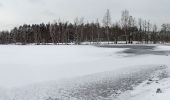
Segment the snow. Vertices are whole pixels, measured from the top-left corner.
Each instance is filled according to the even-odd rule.
[[[3,98],[2,100],[12,100],[8,98],[17,96],[18,100],[43,100],[42,98],[55,95],[61,96],[60,94],[56,94],[56,88],[61,85],[63,80],[72,80],[71,84],[74,79],[73,85],[82,84],[78,82],[82,82],[89,85],[89,81],[90,79],[92,84],[96,83],[96,80],[103,82],[102,79],[112,79],[115,74],[115,79],[118,75],[122,73],[135,73],[141,70],[145,71],[160,66],[164,65],[170,67],[170,61],[169,63],[170,56],[166,54],[162,53],[158,55],[154,53],[148,54],[149,53],[137,55],[134,53],[129,54],[122,52],[129,49],[127,48],[112,48],[100,47],[85,45],[38,45],[40,46],[32,45],[1,45],[0,48],[0,93],[0,100]],[[155,93],[156,90],[149,87],[149,86],[140,86],[135,89],[135,91],[129,91],[131,92],[135,92],[141,96],[146,95],[146,97],[150,97],[149,93]],[[150,45],[157,47],[152,51],[166,51],[170,50],[170,47],[168,46]],[[145,91],[151,88],[151,92],[142,94],[143,93],[141,90]],[[160,83],[164,84],[168,82],[165,78],[164,81],[160,79]],[[72,87],[72,86],[68,85],[69,89],[76,89]],[[129,98],[129,100],[139,100],[137,99]],[[88,76],[87,81],[84,76]],[[130,93],[128,96],[126,93],[125,97],[129,97]],[[59,88],[67,87],[65,85]],[[69,84],[69,81],[64,82]],[[167,88],[165,91],[169,91]],[[158,94],[158,95],[164,95],[162,94]],[[37,96],[42,95],[44,96]]]
[[[129,91],[128,91],[120,96],[119,96],[118,100],[125,100],[126,97],[126,100],[169,100],[170,98],[170,79],[169,77],[162,79],[160,79],[156,77],[153,78],[155,79],[145,81],[138,86],[133,89],[135,90]],[[160,90],[160,92],[157,91]]]
[[[157,46],[156,50],[162,50],[167,51],[165,50],[170,50],[170,47],[169,46],[161,45],[159,46]]]
[[[158,84],[154,83],[149,86],[148,86],[141,88],[138,87],[141,91],[136,94],[139,94],[142,98],[143,99],[137,97],[137,98],[130,99],[133,100],[133,99],[136,100],[169,100],[170,98],[170,94],[169,96],[170,92],[170,83],[169,79],[170,81],[169,77],[168,79],[165,79],[159,82],[161,83]],[[162,89],[163,93],[156,93],[156,91],[158,88]],[[133,93],[134,95],[137,93]],[[144,93],[141,93],[142,92]]]
[[[28,85],[34,83],[46,81],[56,80],[60,80],[60,79],[73,77],[86,75],[89,74],[105,71],[112,69],[114,69],[112,63],[104,64],[112,61],[107,61],[112,53],[112,55],[115,55],[113,54],[121,49],[115,49],[99,48],[91,46],[15,46],[11,45],[13,46],[8,45],[10,46],[0,46],[0,80],[0,86],[5,87],[14,87]]]
[[[19,46],[10,45],[6,46],[0,46],[0,79],[4,79],[0,81],[0,86],[5,87],[14,87],[28,85],[34,83],[53,80],[59,80],[65,78],[69,78],[73,77],[86,75],[101,72],[119,69],[119,68],[124,67],[140,65],[146,65],[151,64],[149,65],[158,64],[168,64],[168,57],[166,56],[154,56],[157,59],[153,59],[153,56],[147,56],[147,59],[145,56],[137,57],[124,57],[123,58],[121,54],[116,54],[119,50],[119,52],[125,50],[121,48],[102,48],[91,46],[76,46],[72,45],[66,46],[59,45],[61,46],[54,46],[50,45],[46,46],[37,46],[33,45],[27,46]],[[162,59],[161,61],[158,59]]]

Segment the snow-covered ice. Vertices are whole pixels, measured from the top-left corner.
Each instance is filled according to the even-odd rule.
[[[67,91],[74,90],[74,93],[80,92],[80,90],[90,88],[95,90],[91,94],[96,91],[94,86],[99,86],[98,89],[105,89],[99,91],[107,91],[103,93],[114,93],[110,92],[112,85],[108,85],[111,87],[106,87],[109,82],[115,84],[113,79],[120,77],[127,78],[120,75],[123,73],[129,73],[125,75],[130,75],[135,76],[137,72],[145,74],[144,72],[149,73],[148,76],[156,71],[161,66],[165,66],[169,67],[170,65],[169,59],[170,59],[169,53],[170,47],[166,46],[152,45],[157,47],[145,52],[145,47],[143,50],[136,53],[136,49],[134,54],[134,52],[124,52],[130,49],[133,51],[134,48],[124,47],[126,48],[112,48],[83,45],[78,46],[74,45],[57,45],[59,46],[51,45],[38,45],[40,46],[32,45],[21,46],[17,45],[2,45],[0,48],[0,95],[1,100],[11,100],[15,98],[18,100],[44,100],[44,98],[48,98],[50,96],[56,98],[56,96],[63,97],[63,95],[68,96],[70,92],[64,92]],[[86,96],[88,92],[83,92],[80,96]],[[96,85],[96,82],[101,82],[103,85]],[[150,77],[144,77],[139,83],[142,81]],[[77,84],[80,89],[74,88]],[[75,99],[74,96],[66,98],[67,98]],[[60,89],[61,94],[57,94],[59,90]],[[107,96],[106,94],[102,94],[101,96]],[[99,88],[101,86],[106,88]],[[88,85],[91,83],[92,85]],[[154,51],[151,53],[149,52]],[[131,86],[132,84],[128,85]],[[136,79],[136,77],[133,78]],[[119,82],[119,80],[116,81]]]
[[[94,73],[100,72],[107,71],[117,68],[118,67],[114,67],[113,63],[121,63],[121,61],[114,59],[115,53],[116,52],[121,50],[119,49],[115,49],[99,48],[91,46],[37,46],[16,46],[11,45],[7,46],[0,46],[0,86],[7,87],[14,87],[28,85],[34,83],[46,81],[59,80],[64,78],[68,78],[72,77],[81,76]],[[113,59],[109,59],[112,58],[113,56]]]

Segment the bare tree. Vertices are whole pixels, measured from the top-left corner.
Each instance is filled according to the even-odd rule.
[[[128,37],[129,43],[131,43],[132,45],[133,41],[133,36],[135,29],[136,24],[135,26],[136,22],[135,18],[134,18],[131,16],[129,16],[128,27],[128,32],[129,30]]]
[[[153,43],[156,44],[157,40],[157,34],[156,36],[157,30],[158,29],[156,24],[154,24],[153,27],[153,33],[152,37],[153,39]]]
[[[79,17],[75,18],[74,22],[75,28],[75,40],[76,38],[75,42],[76,44],[80,44],[81,40],[81,35],[83,31],[83,27],[82,27],[84,23],[84,18],[77,18]],[[80,28],[81,26],[81,30]]]
[[[108,44],[109,44],[110,39],[109,36],[109,29],[111,25],[111,17],[110,10],[108,8],[105,15],[103,18],[103,26],[106,28],[106,32]]]
[[[143,27],[144,36],[145,44],[147,40],[147,21],[145,19],[142,23]]]
[[[149,41],[150,29],[151,31],[151,25],[150,21],[147,21],[147,28],[146,41],[147,45]]]
[[[128,10],[124,10],[123,12],[122,10],[121,23],[122,27],[125,33],[126,45],[128,43],[127,40],[128,40],[127,37],[127,30],[129,26],[128,27],[129,23],[129,11]]]
[[[80,30],[80,39],[81,43],[83,39],[83,35],[84,25],[84,18],[82,16],[79,20]]]
[[[98,18],[96,21],[97,34],[97,43],[100,43],[100,24]]]
[[[139,42],[140,40],[141,44],[143,40],[143,27],[142,23],[143,25],[143,21],[140,17],[138,20],[138,36],[137,37]]]

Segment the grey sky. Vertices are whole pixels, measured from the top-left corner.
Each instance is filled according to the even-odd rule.
[[[170,1],[168,0],[1,0],[0,3],[0,30],[7,29],[26,23],[30,24],[35,23],[47,22],[60,19],[63,20],[73,21],[76,17],[84,17],[86,21],[87,20],[92,21],[96,19],[97,18],[102,19],[104,14],[106,11],[106,9],[110,9],[112,17],[112,21],[115,22],[115,21],[119,21],[121,15],[121,11],[125,9],[129,10],[131,15],[137,18],[141,17],[141,18],[150,20],[155,24],[167,23],[170,22]]]

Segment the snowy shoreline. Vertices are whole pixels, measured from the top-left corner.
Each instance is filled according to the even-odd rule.
[[[145,81],[140,84],[131,91],[127,91],[119,96],[119,97],[115,99],[118,100],[126,100],[124,99],[129,100],[169,100],[170,98],[169,94],[170,92],[170,70],[169,68],[165,70],[167,71],[162,75],[169,74],[164,78],[160,78],[156,76],[151,79]]]

